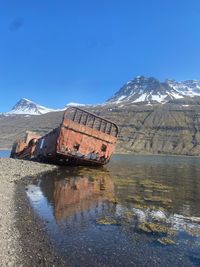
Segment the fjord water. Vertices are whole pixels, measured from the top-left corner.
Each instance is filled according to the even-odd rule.
[[[148,156],[115,155],[109,165],[104,168],[93,169],[95,168],[78,167],[74,168],[64,167],[37,179],[31,184],[27,186],[27,194],[36,213],[44,220],[47,231],[58,252],[64,257],[70,266],[200,266],[200,157]]]
[[[10,157],[10,152],[12,151],[8,150],[0,150],[0,157],[5,158],[6,156],[6,158]]]

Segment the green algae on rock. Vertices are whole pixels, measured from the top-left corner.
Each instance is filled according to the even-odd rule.
[[[141,224],[139,224],[138,229],[139,229],[145,232],[160,233],[167,234],[168,232],[168,227],[160,224],[156,224],[151,222],[144,222]]]
[[[164,245],[172,245],[176,244],[175,241],[174,241],[171,239],[167,237],[164,237],[157,239],[158,242]]]
[[[98,219],[96,222],[97,224],[102,225],[119,225],[119,224],[115,219],[108,217],[104,217],[106,218]]]

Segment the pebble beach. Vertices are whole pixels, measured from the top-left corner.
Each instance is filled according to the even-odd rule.
[[[67,266],[65,262],[57,255],[51,242],[45,232],[45,223],[40,221],[37,215],[34,213],[26,196],[25,185],[31,179],[46,172],[50,172],[58,168],[52,165],[41,164],[33,162],[6,158],[0,158],[0,197],[1,201],[0,210],[0,266]]]

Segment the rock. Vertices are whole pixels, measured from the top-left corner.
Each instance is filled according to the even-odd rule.
[[[105,217],[105,218],[100,219],[96,221],[98,223],[96,224],[105,225],[119,225],[119,223],[114,219],[109,217]]]
[[[150,216],[155,220],[159,221],[163,221],[167,219],[167,218],[164,212],[159,210],[155,211],[151,211],[150,213]]]
[[[142,223],[138,225],[138,229],[142,231],[147,233],[151,233],[152,232],[150,228],[148,227],[146,223]]]
[[[176,244],[174,240],[173,242],[173,240],[166,237],[161,237],[163,238],[159,238],[157,241],[162,244],[165,245],[172,245]]]
[[[168,227],[162,225],[149,222],[142,222],[144,223],[140,223],[138,226],[138,230],[139,229],[145,232],[158,233],[167,234],[168,232]]]
[[[144,211],[140,209],[133,208],[132,211],[133,209],[133,211],[136,215],[139,222],[143,222],[146,221],[146,215]]]

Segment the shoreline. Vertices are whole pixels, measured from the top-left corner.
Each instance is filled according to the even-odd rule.
[[[0,175],[1,179],[0,194],[1,199],[0,214],[0,261],[2,266],[62,266],[60,267],[67,266],[66,262],[58,255],[46,231],[46,225],[33,210],[26,195],[25,187],[29,181],[48,172],[55,170],[56,166],[27,161],[11,159],[9,158],[0,158]]]
[[[196,158],[200,158],[200,155],[194,155],[178,154],[159,154],[153,153],[155,154],[145,153],[147,154],[143,153],[139,153],[125,152],[116,152],[118,153],[113,153],[113,155],[124,155],[139,156],[158,156],[165,157],[163,156],[174,157],[187,157]]]
[[[178,154],[167,154],[159,153],[161,154],[155,153],[140,153],[120,151],[121,152],[114,152],[113,155],[123,155],[140,156],[160,156],[164,157],[162,156],[177,157],[194,157],[199,158],[200,156],[200,155],[194,155]],[[0,148],[0,151],[11,151],[12,148]]]

